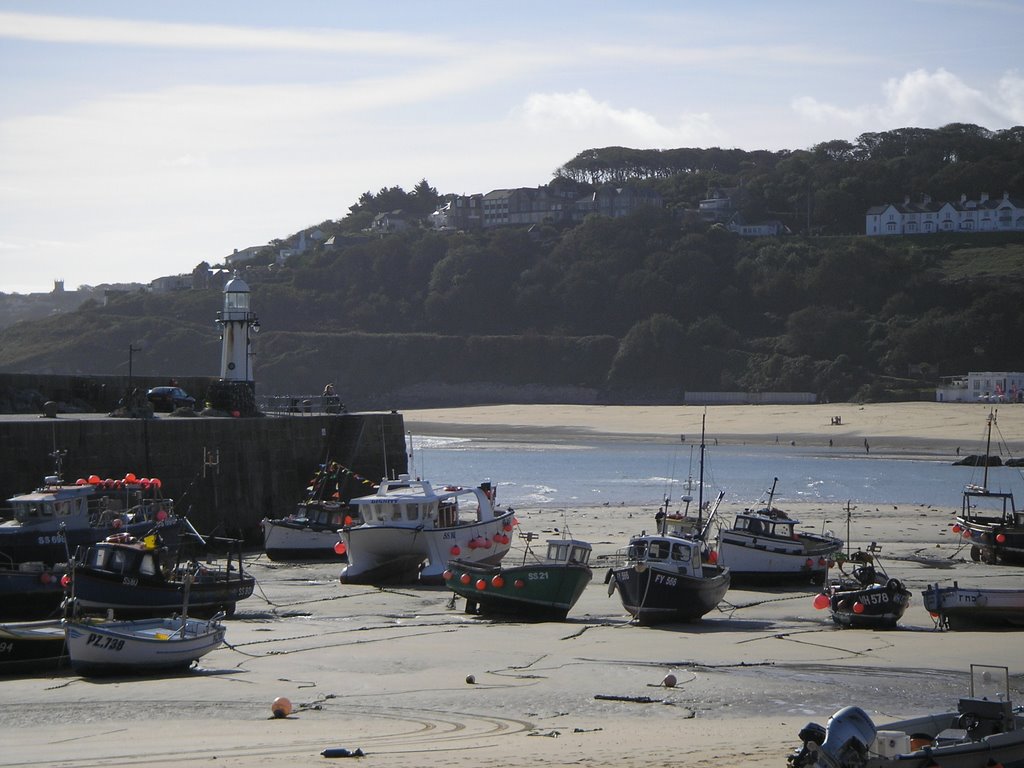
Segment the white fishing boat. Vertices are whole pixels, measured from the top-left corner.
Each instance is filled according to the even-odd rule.
[[[949,629],[1024,628],[1024,589],[975,588],[959,586],[955,580],[952,587],[941,587],[937,584],[932,585],[922,592],[925,607],[941,626]]]
[[[207,620],[184,617],[161,618],[95,623],[84,623],[69,619],[65,623],[68,652],[72,667],[77,673],[85,675],[122,674],[141,674],[186,669],[195,661],[221,646],[224,640],[225,629],[220,622],[222,615]]]
[[[755,509],[748,509],[736,515],[731,528],[721,528],[718,535],[718,551],[719,563],[731,571],[733,584],[757,584],[772,586],[788,582],[823,583],[833,556],[843,548],[843,541],[831,535],[798,531],[799,520],[791,517],[773,505],[774,494],[778,478],[774,478],[765,506]]]
[[[509,549],[514,522],[514,510],[496,507],[495,488],[487,481],[476,487],[447,486],[438,492],[428,481],[402,476],[394,480],[383,480],[375,494],[351,499],[351,504],[358,510],[361,523],[343,526],[340,535],[348,561],[340,576],[341,582],[370,584],[419,582],[440,584],[448,561],[457,558],[470,564],[498,564]]]
[[[800,732],[801,748],[787,759],[791,768],[993,768],[1024,768],[1024,715],[1014,711],[1009,695],[1009,673],[1006,667],[971,665],[970,696],[959,698],[957,710],[876,725],[860,706],[848,706],[834,713],[824,727],[816,723],[808,723]],[[886,702],[876,702],[884,707]]]
[[[303,502],[294,514],[283,518],[266,519],[262,521],[264,549],[269,559],[276,561],[339,561],[339,541],[338,531],[345,525],[351,525],[355,513],[349,510],[348,505],[340,502]]]

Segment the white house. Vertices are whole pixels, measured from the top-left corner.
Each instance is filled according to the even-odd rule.
[[[1024,200],[1011,198],[1007,192],[998,200],[990,199],[987,193],[983,193],[978,200],[969,200],[963,194],[958,202],[933,202],[927,194],[918,202],[912,202],[908,196],[902,204],[887,203],[869,208],[866,215],[866,234],[870,236],[927,234],[939,232],[1010,231],[1024,231]]]
[[[1024,372],[970,372],[965,376],[949,377],[943,385],[936,388],[936,402],[1004,402],[1009,403],[1024,402]]]

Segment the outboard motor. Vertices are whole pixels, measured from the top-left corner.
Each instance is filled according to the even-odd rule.
[[[804,742],[802,750],[788,761],[795,768],[863,768],[867,763],[870,748],[875,739],[876,729],[869,716],[860,707],[850,706],[839,710],[830,717],[825,728],[815,723],[810,723],[802,729],[799,736]]]

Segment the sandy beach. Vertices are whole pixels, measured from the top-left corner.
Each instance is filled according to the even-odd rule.
[[[888,574],[904,580],[915,595],[898,631],[839,630],[812,603],[815,587],[729,591],[724,602],[700,623],[649,628],[631,625],[617,595],[608,596],[602,565],[595,563],[593,580],[565,623],[500,622],[467,615],[460,600],[441,587],[375,588],[337,583],[340,564],[278,564],[255,553],[247,560],[259,588],[228,623],[227,646],[205,657],[197,671],[156,679],[86,679],[70,673],[0,680],[4,706],[0,710],[0,766],[178,766],[284,766],[329,764],[324,748],[362,749],[370,767],[588,765],[783,766],[802,726],[855,703],[879,721],[950,707],[967,688],[970,662],[1009,666],[1018,704],[1024,702],[1019,633],[939,632],[922,605],[920,591],[933,582],[1010,588],[1021,584],[1020,569],[973,562],[949,526],[958,498],[947,508],[884,505],[859,509],[852,547],[877,542]],[[870,441],[872,452],[980,453],[987,405],[918,404],[873,406],[709,407],[708,430],[724,441]],[[616,440],[699,433],[702,407],[505,406],[407,412],[406,427],[422,434],[495,434],[549,439],[583,433]],[[653,507],[517,509],[521,530],[554,537],[565,526],[593,544],[598,558],[612,553],[642,528],[653,528]],[[812,529],[825,525],[844,535],[843,509],[808,502],[786,509]],[[1001,406],[998,427],[1011,444],[1024,438],[1024,406]],[[270,704],[281,695],[294,702],[289,718],[273,718]],[[661,683],[669,672],[678,680],[671,689]]]

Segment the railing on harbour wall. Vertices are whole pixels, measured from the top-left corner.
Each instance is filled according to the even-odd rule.
[[[694,392],[686,391],[684,395],[684,403],[688,405],[753,405],[762,404],[793,405],[812,404],[817,402],[816,394],[809,392]]]
[[[339,395],[268,395],[257,397],[257,402],[260,412],[269,415],[281,414],[296,415],[315,415],[336,414],[348,412]]]

